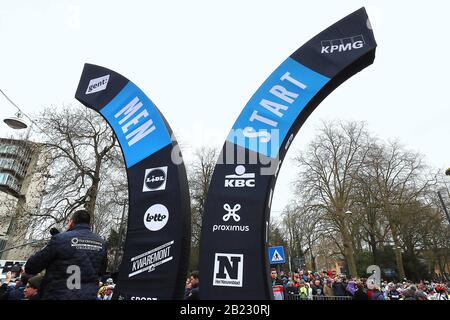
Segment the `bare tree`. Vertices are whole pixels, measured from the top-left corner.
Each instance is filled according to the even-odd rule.
[[[287,254],[291,259],[303,257],[302,242],[304,234],[301,231],[301,219],[299,218],[299,214],[297,210],[297,204],[293,203],[285,207],[282,213],[281,218],[281,226],[283,229],[287,243]]]
[[[208,190],[217,159],[217,152],[215,149],[208,147],[204,147],[195,151],[195,158],[188,171],[188,178],[191,197],[191,209],[192,239],[192,250],[191,269],[197,269],[198,260],[200,237],[203,216],[204,216]]]
[[[39,138],[44,144],[47,164],[44,170],[47,174],[45,184],[45,193],[39,213],[32,213],[34,222],[40,227],[36,229],[44,232],[53,226],[62,226],[66,223],[70,213],[79,208],[84,208],[91,214],[94,231],[106,236],[112,226],[109,222],[114,215],[120,215],[119,203],[124,203],[127,198],[127,184],[123,159],[117,140],[111,129],[99,114],[82,106],[76,107],[67,106],[56,110],[48,108],[41,113],[37,121],[40,128],[45,128],[45,133],[37,132]]]
[[[380,145],[372,149],[368,157],[371,168],[373,168],[374,176],[378,191],[376,195],[376,201],[382,206],[384,215],[387,219],[394,246],[397,267],[401,278],[405,278],[405,272],[403,263],[401,238],[399,233],[402,222],[402,213],[406,207],[413,202],[432,184],[432,180],[428,179],[422,180],[422,172],[425,168],[423,157],[419,154],[405,150],[398,142],[390,142],[386,145]]]
[[[370,137],[364,123],[350,122],[324,123],[317,136],[308,146],[307,150],[295,158],[300,168],[300,173],[296,182],[296,194],[309,200],[311,204],[326,211],[327,217],[339,232],[343,242],[343,251],[351,276],[356,278],[357,272],[354,254],[354,246],[351,233],[349,217],[346,213],[352,206],[355,200],[353,194],[358,172],[362,169],[365,158],[371,146]]]

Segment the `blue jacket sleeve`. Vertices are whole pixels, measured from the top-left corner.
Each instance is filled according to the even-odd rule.
[[[56,253],[56,240],[53,236],[50,241],[45,248],[40,251],[36,253],[28,259],[25,265],[25,272],[28,274],[36,274],[47,268],[51,261],[55,259]]]

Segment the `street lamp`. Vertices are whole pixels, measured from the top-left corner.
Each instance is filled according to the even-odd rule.
[[[22,117],[22,115],[19,111],[16,115],[16,117],[13,117],[7,118],[3,120],[10,128],[14,129],[18,129],[18,130],[27,128],[28,126],[25,121],[21,119]]]
[[[0,89],[0,93],[19,111],[15,114],[15,117],[13,117],[7,118],[3,120],[10,128],[14,129],[18,129],[18,130],[27,128],[28,126],[24,120],[22,119],[22,115],[23,113],[17,105]]]

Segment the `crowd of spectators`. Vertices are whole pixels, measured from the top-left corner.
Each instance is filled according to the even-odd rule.
[[[297,272],[290,272],[286,273],[282,271],[278,274],[276,270],[272,269],[271,274],[275,295],[275,299],[332,300],[398,300],[450,300],[450,294],[449,292],[450,282],[420,281],[415,283],[406,279],[402,281],[385,281],[381,280],[380,284],[374,283],[366,278],[350,278],[344,275],[337,275],[331,271],[316,272],[300,270]]]

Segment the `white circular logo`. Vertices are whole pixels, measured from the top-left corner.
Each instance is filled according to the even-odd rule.
[[[236,174],[240,176],[244,174],[246,170],[245,166],[241,165],[238,165],[235,169]]]
[[[156,204],[149,207],[144,215],[144,223],[146,228],[151,231],[158,231],[162,229],[167,223],[169,218],[169,214],[168,210],[164,205],[160,204]]]

